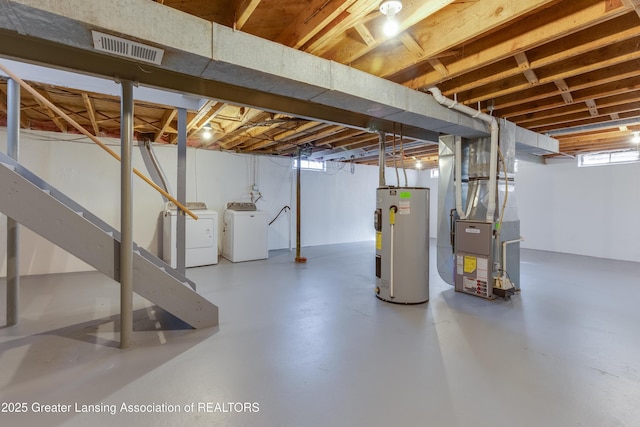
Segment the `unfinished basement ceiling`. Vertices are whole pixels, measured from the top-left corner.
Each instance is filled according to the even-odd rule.
[[[397,16],[401,32],[391,40],[381,32],[385,18],[379,11],[380,0],[218,0],[157,0],[162,5],[324,58],[344,64],[420,91],[436,86],[448,97],[536,132],[549,134],[560,140],[560,152],[568,155],[605,150],[635,148],[631,141],[632,131],[640,131],[640,82],[639,69],[640,17],[635,0],[485,0],[479,1],[457,0],[403,1],[403,8]],[[315,149],[376,150],[377,135],[364,131],[218,102],[211,100],[188,112],[188,141],[191,146],[248,153],[291,155],[302,145],[312,145]],[[119,136],[119,98],[100,94],[34,83],[38,90],[95,135]],[[139,137],[172,144],[176,140],[177,110],[170,106],[147,103],[135,103],[135,129]],[[22,127],[70,132],[62,121],[26,93],[22,96]],[[418,158],[427,166],[436,164],[437,149],[432,142],[405,137],[407,166],[412,167]],[[6,120],[6,84],[0,83],[0,120]],[[205,123],[211,123],[213,138],[206,140],[202,136]],[[356,159],[360,163],[377,164],[377,154]]]

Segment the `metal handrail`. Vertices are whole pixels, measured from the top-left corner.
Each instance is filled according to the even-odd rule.
[[[90,139],[118,161],[121,161],[121,157],[114,151],[85,129],[79,124],[33,88],[9,70],[4,64],[0,63],[0,69],[7,75],[38,100],[56,113],[81,133]],[[132,169],[134,173],[161,194],[176,205],[181,210],[197,221],[198,216],[177,200],[167,192],[135,168]]]

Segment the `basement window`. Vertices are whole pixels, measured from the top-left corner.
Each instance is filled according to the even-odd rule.
[[[439,176],[439,169],[438,169],[435,168],[430,170],[430,177],[433,178],[438,178]]]
[[[301,169],[305,170],[326,171],[326,167],[325,162],[321,161],[317,161],[302,159],[301,162]],[[293,164],[293,169],[297,169],[298,165],[297,164],[297,159],[294,159]]]
[[[578,166],[582,167],[617,164],[623,164],[640,162],[640,151],[636,150],[627,150],[623,151],[617,151],[593,153],[584,154],[578,155]]]

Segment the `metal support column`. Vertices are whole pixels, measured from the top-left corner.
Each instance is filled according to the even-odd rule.
[[[186,154],[187,132],[187,111],[183,108],[178,108],[178,121],[177,174],[177,200],[184,205],[186,205]],[[177,271],[184,275],[186,271],[186,262],[185,258],[186,246],[185,238],[186,234],[186,215],[180,208],[178,211],[176,229],[176,259]]]
[[[7,300],[6,315],[6,325],[11,326],[17,324],[19,315],[19,284],[20,280],[19,271],[19,224],[11,218],[7,217],[7,270],[6,293]],[[8,155],[14,159],[18,160],[19,156],[20,112],[20,86],[14,79],[7,79],[7,151]]]
[[[120,348],[126,348],[130,346],[133,327],[133,203],[132,188],[133,184],[132,153],[134,124],[133,113],[133,85],[131,81],[124,80],[120,82],[122,86],[121,109],[121,232],[120,255],[121,313],[121,329]]]
[[[302,148],[298,147],[296,179],[296,252],[295,263],[306,263],[307,259],[301,256],[301,156],[301,149]]]

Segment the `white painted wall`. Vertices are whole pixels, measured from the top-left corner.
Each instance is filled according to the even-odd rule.
[[[516,192],[509,196],[516,198],[521,226],[521,233],[525,240],[520,247],[555,252],[569,253],[596,257],[640,262],[640,228],[636,224],[634,214],[640,211],[640,164],[631,164],[578,168],[575,160],[569,160],[553,161],[545,165],[519,161],[519,170],[516,176]],[[430,178],[430,170],[420,171],[419,185],[431,188],[431,237],[436,238],[437,202],[437,179]]]
[[[634,214],[640,211],[640,164],[578,168],[573,160],[542,165],[522,162],[515,180],[522,235],[526,238],[521,247],[640,262],[640,228],[636,226]],[[251,185],[255,181],[264,197],[258,202],[259,209],[268,211],[272,219],[284,205],[292,206],[291,225],[284,214],[269,228],[269,249],[288,248],[290,229],[295,247],[295,172],[291,167],[290,159],[273,157],[240,155],[202,150],[189,149],[187,155],[187,199],[206,202],[211,209],[218,211],[220,222],[227,201],[249,201]],[[115,227],[119,229],[119,163],[78,135],[64,135],[59,133],[23,132],[21,142],[21,163]],[[378,185],[378,167],[356,165],[353,175],[349,164],[330,163],[326,172],[302,171],[302,246],[373,240],[372,213],[375,208],[375,190]],[[38,274],[90,270],[89,266],[22,227],[21,243],[21,274]],[[159,236],[159,214],[164,205],[162,198],[142,181],[135,177],[134,238],[138,244],[158,254]],[[430,187],[431,204],[430,219],[431,237],[436,238],[437,204],[437,178],[430,178],[430,170],[408,172],[408,186]],[[171,187],[176,188],[176,149],[171,146],[155,146],[156,153],[168,176]],[[0,277],[6,274],[6,230],[4,216],[0,216]],[[146,173],[138,148],[134,152],[134,166]],[[0,149],[6,152],[6,129],[0,127]],[[395,171],[387,167],[387,185],[396,185]],[[104,139],[118,152],[117,140]],[[253,178],[253,159],[257,159],[257,178]],[[404,177],[400,171],[400,183],[404,186]]]
[[[520,161],[516,181],[516,190],[522,235],[526,239],[522,247],[542,250],[640,262],[640,228],[636,217],[640,209],[640,164],[629,164],[578,168],[575,160],[550,162],[547,166]]]
[[[284,205],[292,206],[291,225],[284,214],[269,228],[269,249],[289,248],[289,229],[292,233],[292,244],[295,248],[295,172],[291,167],[291,159],[274,157],[241,155],[189,148],[187,152],[187,200],[206,202],[209,208],[218,211],[221,231],[223,211],[228,201],[249,201],[251,187],[254,182],[258,185],[263,197],[258,203],[258,208],[269,212],[272,219]],[[26,167],[119,230],[119,163],[83,137],[54,133],[26,131],[21,133],[20,162]],[[374,240],[373,215],[375,208],[375,190],[378,185],[378,170],[376,166],[355,165],[353,175],[349,164],[329,163],[326,172],[302,171],[302,246],[309,246],[369,240]],[[27,275],[90,270],[88,265],[22,227],[21,242],[21,274]],[[134,176],[134,241],[156,254],[162,237],[158,235],[159,215],[164,206],[162,197],[141,180]],[[155,146],[156,154],[168,178],[170,187],[175,191],[177,154],[175,146]],[[0,215],[0,276],[6,275],[6,234],[5,217]],[[134,167],[147,174],[140,152],[136,145],[133,162]],[[408,170],[408,186],[418,186],[418,173]],[[396,185],[395,170],[386,169],[387,185]],[[0,127],[0,149],[6,152],[6,129]],[[119,152],[118,140],[103,138],[115,151]],[[252,172],[256,169],[258,173],[255,179]],[[400,172],[402,185],[405,177]],[[255,169],[253,159],[258,159]]]

